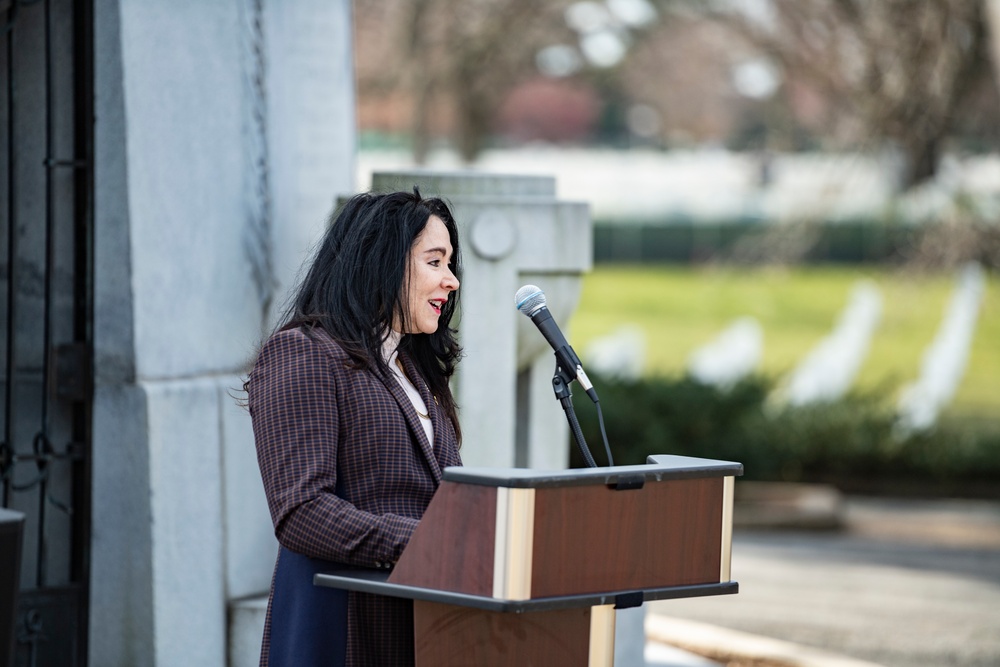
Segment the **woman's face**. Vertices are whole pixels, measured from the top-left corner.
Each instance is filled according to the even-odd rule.
[[[407,330],[400,332],[408,334],[420,333],[431,334],[437,331],[441,312],[451,293],[459,288],[459,282],[449,267],[453,251],[448,230],[445,224],[438,216],[432,215],[411,247],[406,282],[409,287],[407,302]]]

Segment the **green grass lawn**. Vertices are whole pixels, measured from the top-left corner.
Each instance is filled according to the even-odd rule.
[[[581,302],[571,324],[571,339],[578,352],[585,350],[589,342],[627,323],[638,325],[647,336],[646,367],[647,374],[682,374],[690,353],[713,338],[739,316],[756,317],[765,333],[761,373],[777,377],[791,370],[815,344],[831,331],[856,282],[867,279],[874,283],[882,293],[882,317],[856,385],[860,389],[884,388],[894,398],[900,387],[918,377],[923,351],[933,341],[954,284],[954,274],[917,275],[892,269],[811,267],[788,269],[750,268],[704,268],[600,265],[584,278]],[[1000,281],[996,275],[989,275],[964,379],[949,411],[954,416],[973,416],[1000,420]]]

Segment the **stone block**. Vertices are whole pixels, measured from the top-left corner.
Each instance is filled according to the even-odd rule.
[[[152,531],[152,575],[156,665],[219,665],[224,663],[226,652],[226,614],[222,509],[222,447],[220,429],[221,420],[217,384],[209,378],[144,384],[147,397],[147,411]]]
[[[234,395],[240,395],[234,388],[241,386],[242,378],[228,375],[217,381],[216,389],[221,410],[224,486],[223,498],[226,554],[226,592],[229,599],[240,598],[268,592],[278,548],[257,463],[252,427],[248,411],[237,403]]]
[[[241,124],[244,71],[241,56],[238,3],[121,2],[120,30],[124,103],[128,121],[125,147],[127,159],[126,191],[131,242],[133,309],[137,373],[141,378],[163,378],[234,369],[245,359],[246,331],[257,332],[262,314],[249,278],[249,268],[241,241],[244,225],[244,150]]]
[[[338,195],[354,192],[355,129],[354,82],[350,4],[347,0],[295,0],[294,2],[264,3],[266,65],[269,73],[267,96],[269,175],[271,186],[273,261],[275,285],[275,296],[269,319],[274,321],[289,289],[293,287],[299,270],[322,235]]]
[[[268,599],[266,595],[235,600],[229,605],[229,658],[228,667],[255,667],[259,666],[262,639],[266,616],[267,603]]]
[[[147,667],[156,664],[153,653],[155,631],[153,613],[152,513],[150,487],[150,455],[148,447],[145,393],[141,387],[97,384],[93,404],[93,428],[91,563],[89,601],[89,664],[96,665]]]

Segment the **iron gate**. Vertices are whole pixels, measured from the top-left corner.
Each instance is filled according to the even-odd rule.
[[[88,0],[0,0],[5,30],[0,38],[0,186],[5,194],[0,209],[0,311],[4,316],[0,344],[0,489],[2,506],[25,513],[19,600],[15,632],[15,666],[81,666],[86,664],[89,527],[92,280],[92,125],[92,2]]]

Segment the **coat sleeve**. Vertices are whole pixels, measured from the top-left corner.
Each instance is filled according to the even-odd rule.
[[[290,550],[312,557],[365,567],[384,567],[398,559],[418,523],[416,519],[393,514],[375,514],[363,511],[336,494],[338,470],[339,426],[336,374],[330,364],[341,362],[332,358],[322,346],[298,331],[284,331],[271,338],[262,349],[250,378],[249,401],[259,465],[278,542]]]

